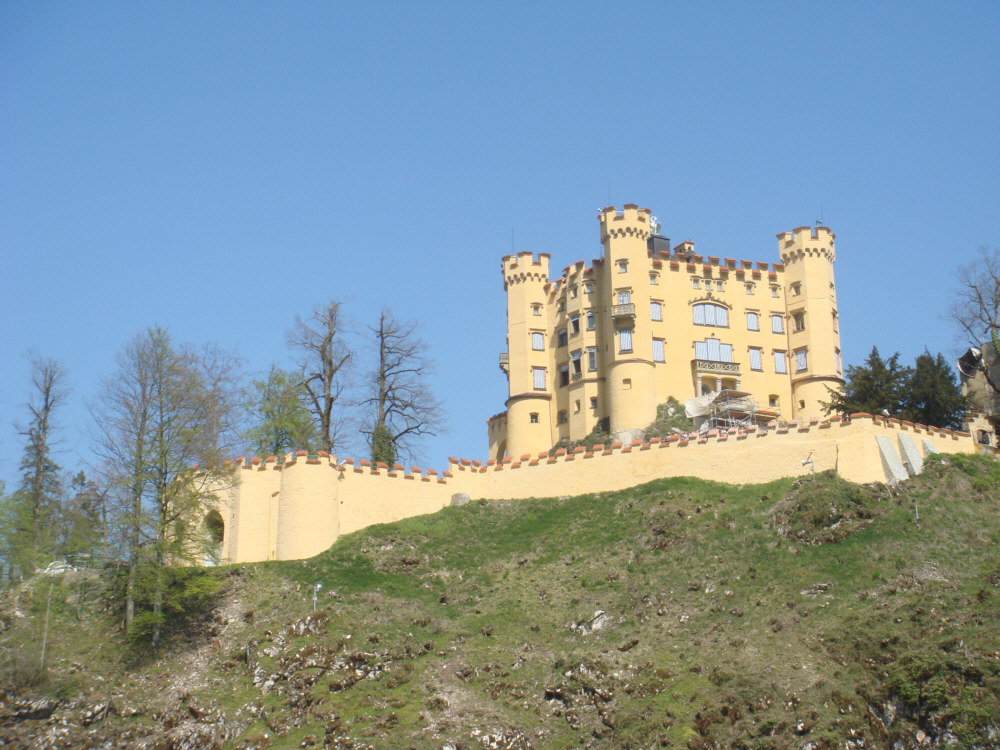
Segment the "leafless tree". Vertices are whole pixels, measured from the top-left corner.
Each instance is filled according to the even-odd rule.
[[[991,356],[986,358],[986,366],[982,369],[987,383],[994,394],[1000,394],[1000,368],[989,365],[1000,361],[1000,250],[995,249],[991,251],[984,247],[978,250],[978,259],[957,269],[957,283],[948,315],[954,322],[970,346],[979,348],[992,347]]]
[[[319,434],[319,449],[331,453],[338,447],[342,440],[346,422],[342,408],[345,400],[347,368],[353,354],[345,342],[340,302],[331,301],[316,309],[306,321],[297,316],[294,326],[287,331],[287,344],[296,355],[296,363]]]
[[[389,310],[383,307],[377,325],[368,327],[374,338],[376,353],[375,365],[369,377],[370,389],[366,402],[373,410],[371,427],[365,431],[368,436],[373,458],[390,464],[401,456],[412,457],[415,444],[420,437],[437,435],[444,427],[443,407],[434,397],[425,379],[434,369],[425,355],[427,347],[416,335],[418,323],[397,320]]]

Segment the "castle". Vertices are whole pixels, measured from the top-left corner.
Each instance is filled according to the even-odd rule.
[[[802,227],[778,235],[780,264],[697,255],[692,242],[682,242],[672,249],[648,210],[628,203],[621,212],[611,206],[598,213],[603,257],[567,266],[560,277],[549,280],[549,254],[520,253],[503,257],[502,267],[507,300],[507,351],[500,355],[500,365],[509,380],[506,411],[488,420],[490,457],[518,456],[547,449],[562,441],[580,441],[598,426],[618,440],[632,440],[655,419],[657,405],[672,396],[682,403],[697,396],[706,407],[713,393],[737,391],[757,422],[822,417],[822,401],[829,399],[827,388],[840,388],[843,383],[834,271],[834,235],[827,227]]]
[[[507,294],[508,348],[500,360],[510,384],[506,412],[489,419],[490,457],[485,462],[451,457],[444,472],[307,453],[236,460],[229,478],[213,487],[214,501],[206,505],[205,532],[217,546],[208,561],[241,562],[306,558],[326,550],[341,534],[439,510],[467,499],[514,499],[612,491],[664,477],[693,476],[740,485],[830,470],[853,482],[899,481],[920,472],[927,453],[972,453],[978,449],[970,434],[866,414],[825,418],[821,404],[829,388],[842,385],[834,276],[834,236],[826,227],[802,228],[778,235],[781,264],[697,255],[690,241],[671,249],[648,211],[629,203],[622,212],[607,207],[599,215],[604,255],[587,268],[582,261],[566,268],[561,278],[549,280],[547,254],[521,253],[502,259]],[[644,438],[639,437],[665,397],[711,401],[731,393],[762,401],[730,428]],[[603,420],[614,438],[590,448],[551,448],[560,440],[581,439]]]

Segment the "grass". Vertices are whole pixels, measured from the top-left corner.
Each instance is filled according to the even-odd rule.
[[[1000,712],[1000,519],[1000,469],[985,460],[961,456],[930,462],[924,475],[898,488],[852,486],[831,475],[737,487],[685,478],[658,481],[628,490],[560,499],[479,502],[356,532],[312,560],[238,566],[229,570],[229,595],[239,599],[241,617],[225,630],[228,645],[207,664],[205,678],[187,700],[222,712],[233,732],[229,748],[267,741],[274,747],[441,747],[446,741],[476,748],[487,735],[500,747],[799,747],[843,747],[850,740],[872,747],[912,740],[918,732],[971,747],[995,744]],[[57,638],[54,656],[62,664],[77,648],[68,635]],[[127,676],[136,692],[149,685],[151,668]],[[312,585],[322,582],[321,615],[310,615]],[[55,629],[72,631],[68,608],[59,605]],[[253,682],[255,673],[272,679],[267,692]],[[32,623],[41,613],[37,589],[32,599]],[[157,679],[170,680],[171,661]],[[108,641],[114,643],[113,628],[104,621]]]

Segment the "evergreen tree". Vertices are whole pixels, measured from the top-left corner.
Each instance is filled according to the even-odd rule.
[[[26,442],[20,465],[21,479],[19,487],[4,503],[3,515],[5,554],[11,561],[22,565],[28,573],[54,554],[56,544],[62,489],[60,468],[52,458],[55,427],[54,414],[68,396],[63,367],[53,360],[33,356],[31,360],[33,394],[27,405],[30,415],[29,424],[19,429]]]
[[[308,396],[300,378],[273,366],[266,379],[254,381],[253,386],[255,391],[252,409],[255,424],[244,435],[251,449],[259,456],[279,456],[287,452],[297,450],[315,450],[319,442],[318,430],[307,404]]]
[[[874,347],[863,365],[846,367],[845,376],[846,382],[842,393],[829,388],[830,401],[821,403],[828,413],[837,413],[848,414],[859,412],[878,414],[885,410],[894,415],[898,415],[906,401],[906,396],[912,370],[899,364],[899,352],[895,353],[887,359],[882,359],[876,347]]]
[[[957,429],[961,427],[961,418],[966,406],[966,400],[962,395],[955,374],[954,369],[940,353],[933,357],[925,348],[925,352],[917,357],[912,376],[909,381],[902,414],[905,419],[927,425]]]
[[[92,558],[104,542],[104,534],[106,519],[106,511],[103,494],[97,484],[87,478],[84,472],[80,471],[70,479],[71,495],[63,504],[61,515],[61,534],[59,544],[59,555],[73,561]]]

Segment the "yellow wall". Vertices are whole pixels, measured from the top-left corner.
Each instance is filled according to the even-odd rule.
[[[545,453],[523,461],[509,458],[485,463],[450,457],[448,472],[392,469],[328,457],[286,456],[283,462],[256,460],[239,468],[232,482],[217,490],[218,509],[225,523],[222,556],[228,562],[307,558],[327,548],[341,534],[438,510],[449,504],[454,493],[464,493],[475,499],[514,499],[611,491],[663,477],[692,476],[730,483],[766,482],[779,477],[804,475],[811,470],[801,462],[808,457],[818,471],[833,469],[846,479],[858,483],[887,481],[875,436],[888,436],[895,446],[900,433],[912,436],[922,454],[925,439],[941,453],[976,452],[971,435],[858,414],[850,422],[809,420],[776,430],[723,435],[715,434],[699,439],[608,446],[590,453]]]

